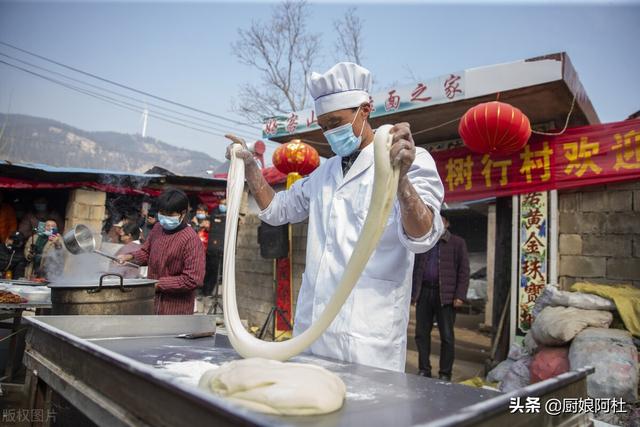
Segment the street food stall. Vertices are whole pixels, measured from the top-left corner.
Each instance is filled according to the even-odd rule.
[[[595,371],[590,367],[569,371],[553,378],[506,393],[448,382],[303,354],[292,358],[293,362],[322,366],[342,379],[348,389],[343,407],[329,415],[289,416],[266,415],[243,408],[198,387],[199,378],[208,370],[240,358],[231,345],[226,329],[216,329],[216,318],[211,316],[84,315],[74,316],[34,316],[27,320],[30,326],[24,362],[28,369],[25,390],[30,410],[39,409],[72,424],[107,426],[245,425],[268,426],[336,426],[340,425],[397,426],[431,425],[435,426],[472,425],[583,425],[588,422],[586,413],[546,411],[548,402],[587,397],[587,376]],[[424,145],[431,144],[425,135],[431,130],[447,150],[461,148],[454,138],[456,116],[475,103],[494,98],[496,91],[513,103],[542,105],[551,99],[550,108],[564,106],[551,118],[532,111],[532,121],[545,129],[561,127],[555,122],[562,113],[575,109],[574,115],[568,114],[566,124],[597,123],[597,118],[565,54],[533,59],[491,70],[473,70],[444,77],[437,81],[442,93],[431,98],[426,91],[432,82],[420,83],[409,94],[412,103],[424,103],[424,109],[446,103],[441,114],[421,114],[418,107],[406,106],[406,114],[416,123],[416,143]],[[266,133],[283,141],[297,133],[304,134],[304,140],[326,154],[327,145],[321,142],[312,111],[306,121],[307,130],[298,130],[298,117],[289,117],[282,133],[278,121],[267,123]],[[392,90],[381,106],[386,111],[403,112],[402,93]],[[508,285],[494,300],[504,319],[508,306],[503,299]],[[523,412],[513,406],[522,399],[539,404]],[[496,191],[504,168],[498,166],[491,178]],[[472,178],[463,176],[463,181],[442,179],[451,186],[462,186]],[[514,229],[514,244],[503,250],[516,250],[518,229]],[[555,280],[555,266],[551,265],[548,280]],[[374,117],[374,124],[389,120],[381,115]],[[521,190],[511,189],[502,195],[516,195]],[[505,259],[505,253],[494,254],[495,259]],[[557,234],[557,224],[550,220],[553,232]],[[533,76],[523,71],[533,69]],[[482,198],[496,194],[482,193]],[[520,212],[514,212],[511,223]],[[285,310],[293,312],[291,304]],[[452,102],[459,95],[459,103]]]

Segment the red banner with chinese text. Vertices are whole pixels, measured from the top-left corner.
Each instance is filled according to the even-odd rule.
[[[473,153],[465,147],[432,153],[445,189],[445,201],[450,202],[474,200],[532,192],[582,187],[627,180],[640,179],[640,118],[621,122],[568,129],[564,134],[556,136],[534,135],[521,151],[511,156],[497,157]]]

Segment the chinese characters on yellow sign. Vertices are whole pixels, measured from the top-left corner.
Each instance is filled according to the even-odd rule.
[[[516,334],[523,335],[529,330],[532,322],[531,312],[537,298],[546,285],[548,276],[547,271],[548,251],[547,195],[546,191],[520,194],[519,209],[520,213],[519,228],[519,277],[517,297],[517,322]]]

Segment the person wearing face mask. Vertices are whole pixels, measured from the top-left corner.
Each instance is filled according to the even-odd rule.
[[[58,226],[61,233],[64,231],[62,227],[63,221],[61,216],[56,212],[50,209],[48,205],[46,197],[37,197],[33,202],[33,210],[24,216],[19,225],[18,230],[27,238],[31,237],[38,228],[38,227],[42,228],[44,222],[48,219],[55,221]]]
[[[26,269],[25,274],[26,278],[31,279],[52,279],[58,276],[62,273],[64,262],[64,255],[62,238],[58,230],[57,222],[52,219],[47,219],[42,227],[38,228],[38,232],[27,239],[24,249],[24,253],[26,258],[29,263]]]
[[[195,213],[192,218],[191,221],[191,226],[197,231],[199,231],[201,223],[208,215],[209,210],[208,209],[207,205],[203,204],[198,204]]]
[[[226,203],[226,199],[222,199],[217,207],[217,214],[222,216],[226,215],[227,209]]]
[[[306,268],[302,278],[294,322],[294,335],[299,335],[316,321],[335,292],[362,229],[371,197],[374,179],[373,150],[374,131],[368,122],[372,109],[370,102],[371,75],[369,71],[355,63],[338,63],[324,74],[312,73],[308,87],[314,100],[317,120],[335,156],[322,163],[312,174],[297,181],[289,190],[275,193],[266,181],[243,141],[231,134],[226,137],[244,147],[236,155],[244,160],[247,183],[261,210],[260,219],[274,226],[308,220]],[[336,318],[322,336],[310,346],[313,354],[385,369],[403,372],[405,364],[414,253],[426,252],[435,245],[444,229],[439,213],[445,192],[433,159],[425,149],[415,147],[408,123],[398,123],[392,129],[391,162],[398,168],[400,176],[396,201],[378,245],[349,297]]]
[[[156,285],[155,314],[168,315],[193,314],[196,289],[202,286],[205,269],[205,254],[203,245],[195,231],[188,224],[187,216],[189,209],[189,203],[187,195],[180,190],[170,189],[162,193],[157,199],[158,221],[139,250],[129,254],[121,254],[116,257],[120,263],[131,261],[139,265],[148,265],[148,278],[158,280]]]
[[[6,278],[19,279],[25,277],[25,270],[27,262],[23,252],[24,243],[25,239],[20,232],[14,231],[4,240],[4,245],[0,245],[0,278],[4,277]]]

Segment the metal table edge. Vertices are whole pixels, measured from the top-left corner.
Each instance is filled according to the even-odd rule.
[[[595,373],[595,369],[592,365],[581,368],[564,373],[557,376],[484,401],[467,407],[458,413],[436,421],[422,425],[432,427],[446,427],[455,426],[485,419],[501,412],[508,408],[512,398],[527,397],[540,397],[548,393],[556,390],[560,387],[572,384],[584,379],[590,374]]]
[[[244,422],[249,422],[255,425],[266,425],[263,418],[254,415],[251,411],[241,409],[236,405],[230,404],[223,399],[205,391],[177,383],[167,382],[164,377],[153,368],[142,363],[124,356],[93,343],[86,339],[75,336],[38,320],[36,316],[25,318],[34,328],[42,330],[58,338],[79,349],[83,350],[105,362],[114,363],[116,367],[126,370],[131,374],[140,376],[158,386],[170,392],[180,391],[182,396],[200,405],[208,405],[215,404],[217,408],[228,416]]]

